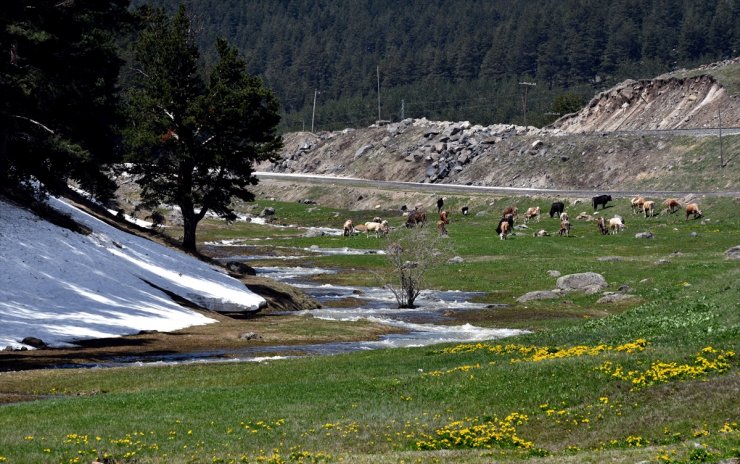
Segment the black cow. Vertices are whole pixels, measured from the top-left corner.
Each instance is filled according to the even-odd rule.
[[[464,215],[468,215],[469,213],[469,207],[467,206],[463,206],[461,209],[461,213]]]
[[[594,210],[597,210],[598,206],[598,205],[602,205],[602,209],[606,207],[607,202],[612,201],[612,199],[611,195],[597,195],[599,196],[594,196],[592,199],[592,203]]]
[[[440,197],[437,201],[438,214],[439,213],[441,212],[444,205],[444,201],[445,199],[444,197]]]
[[[553,202],[550,209],[549,214],[551,218],[556,216],[559,217],[560,215],[564,210],[565,206],[563,202]]]
[[[501,218],[496,228],[496,233],[500,235],[501,233],[501,224],[504,222],[508,222],[510,227],[509,230],[513,230],[514,221],[513,216],[512,214],[508,214]]]

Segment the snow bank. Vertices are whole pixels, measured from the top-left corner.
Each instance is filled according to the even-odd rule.
[[[0,349],[6,346],[19,348],[24,337],[37,337],[52,346],[63,346],[80,339],[120,336],[146,330],[171,331],[194,325],[210,324],[216,320],[176,304],[165,292],[171,292],[211,310],[229,312],[255,312],[265,304],[265,300],[219,270],[187,255],[139,237],[125,233],[59,200],[51,199],[52,205],[93,230],[92,235],[86,236],[55,226],[16,206],[0,201]]]

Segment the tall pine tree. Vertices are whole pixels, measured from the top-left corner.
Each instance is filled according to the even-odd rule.
[[[230,204],[233,196],[248,201],[254,199],[249,187],[257,183],[251,164],[274,156],[282,145],[275,131],[279,120],[277,100],[261,81],[247,73],[245,64],[235,49],[220,39],[216,45],[218,56],[207,83],[198,72],[199,52],[186,10],[182,6],[172,19],[160,11],[144,10],[148,25],[135,46],[135,64],[139,78],[129,98],[132,128],[128,135],[132,170],[141,186],[144,204],[151,207],[164,203],[178,205],[183,217],[183,248],[195,252],[197,225],[209,211],[230,219],[236,218]]]

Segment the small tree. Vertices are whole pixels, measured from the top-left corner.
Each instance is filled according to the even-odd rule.
[[[427,286],[426,276],[430,269],[445,262],[451,253],[449,247],[449,240],[430,227],[407,229],[395,232],[392,240],[386,248],[386,256],[392,268],[392,272],[387,275],[384,286],[394,294],[399,308],[414,308],[416,299]]]
[[[246,72],[246,64],[238,55],[237,51],[223,40],[217,40],[218,63],[211,69],[208,83],[198,73],[199,54],[185,8],[181,7],[173,19],[168,18],[160,11],[142,10],[149,16],[148,25],[135,46],[135,60],[139,79],[129,95],[132,128],[128,135],[132,171],[142,189],[143,205],[150,208],[166,203],[178,205],[183,217],[183,248],[195,252],[197,223],[210,211],[228,219],[236,217],[230,205],[233,197],[248,201],[255,199],[249,188],[257,183],[252,167],[253,163],[273,157],[282,145],[281,138],[275,134],[279,118],[277,99],[260,81]]]

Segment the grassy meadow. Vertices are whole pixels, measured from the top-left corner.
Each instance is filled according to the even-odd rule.
[[[594,223],[574,219],[582,211],[593,214],[590,204],[567,206],[573,226],[570,237],[557,237],[558,220],[547,217],[550,199],[488,198],[448,198],[447,207],[453,214],[444,245],[446,255],[462,257],[462,263],[438,265],[428,273],[431,288],[481,291],[490,308],[454,314],[455,323],[530,329],[527,335],[488,342],[363,352],[335,356],[278,360],[265,363],[228,363],[90,370],[52,370],[0,373],[0,395],[27,393],[39,395],[39,401],[0,405],[0,463],[182,463],[294,462],[397,463],[457,462],[674,463],[716,462],[740,457],[740,379],[738,372],[740,265],[725,258],[724,251],[740,243],[740,206],[736,199],[702,198],[703,218],[686,220],[682,212],[647,218],[632,214],[628,199],[616,199],[602,214],[624,216],[628,228],[620,235],[600,236]],[[273,205],[280,224],[340,227],[347,217],[361,223],[382,215],[396,228],[386,237],[306,237],[303,230],[266,228],[255,224],[206,221],[198,231],[201,242],[240,238],[254,255],[278,247],[385,248],[403,228],[404,218],[394,211],[344,211],[323,206],[260,200],[254,211]],[[530,291],[554,289],[556,280],[548,271],[566,274],[591,271],[601,273],[610,285],[607,291],[625,291],[635,298],[612,304],[596,303],[602,295],[566,294],[557,299],[518,304],[514,299]],[[299,262],[343,271],[315,278],[321,282],[372,285],[389,269],[383,255],[314,256]],[[511,203],[522,211],[539,204],[545,213],[540,222],[502,242],[493,232],[502,209]],[[533,230],[548,229],[550,237],[534,238]],[[653,239],[635,239],[636,232],[653,232]],[[472,206],[468,217],[456,213],[463,204]]]

